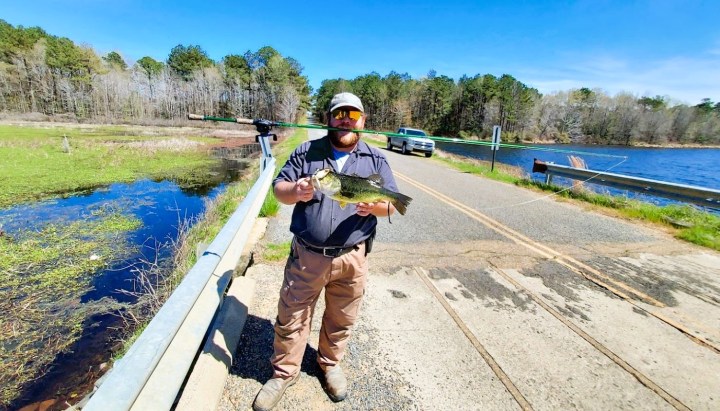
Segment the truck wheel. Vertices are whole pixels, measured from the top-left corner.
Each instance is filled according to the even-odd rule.
[[[402,154],[404,154],[406,155],[410,153],[410,152],[407,148],[407,144],[405,143],[403,143],[402,148]]]
[[[426,152],[425,155],[426,158],[428,158],[432,156],[432,152]]]
[[[388,150],[392,151],[393,147],[390,139],[388,139],[387,142],[387,150]]]

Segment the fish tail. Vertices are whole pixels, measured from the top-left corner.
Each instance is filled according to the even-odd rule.
[[[391,202],[393,205],[401,215],[405,215],[408,206],[412,200],[412,198],[403,194],[395,192],[397,193],[393,193],[393,198]]]

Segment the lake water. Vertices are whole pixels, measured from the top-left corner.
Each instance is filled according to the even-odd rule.
[[[184,187],[172,181],[159,181],[143,180],[128,184],[120,183],[98,188],[81,195],[0,209],[0,227],[11,238],[17,233],[26,230],[38,230],[49,224],[63,224],[83,219],[95,211],[108,207],[141,220],[140,227],[128,233],[126,241],[136,247],[132,255],[125,256],[120,260],[112,259],[113,263],[94,275],[91,285],[92,289],[81,296],[79,303],[86,303],[108,297],[120,302],[132,303],[135,298],[122,290],[134,291],[137,269],[147,268],[147,262],[156,262],[163,266],[175,250],[168,243],[176,241],[182,221],[192,225],[205,210],[206,203],[225,190],[228,183],[238,179],[248,165],[248,159],[234,159],[222,158],[219,166],[209,171],[202,185],[191,187]],[[85,321],[81,338],[75,343],[71,353],[59,354],[49,371],[25,389],[14,405],[21,406],[36,401],[60,397],[79,386],[93,383],[88,369],[108,360],[109,351],[115,344],[109,339],[112,335],[111,329],[124,326],[119,317],[115,313],[95,315]],[[225,150],[218,154],[231,157],[232,151]]]
[[[128,234],[127,242],[137,245],[136,251],[126,258],[115,262],[94,276],[91,285],[92,289],[81,297],[80,303],[86,303],[108,297],[120,302],[132,303],[134,299],[122,290],[134,291],[137,269],[147,268],[146,261],[157,261],[161,264],[172,255],[172,246],[156,247],[157,243],[166,243],[177,238],[179,223],[185,219],[191,221],[204,211],[204,200],[213,198],[225,188],[224,184],[217,185],[203,194],[182,189],[176,184],[169,181],[154,182],[147,179],[130,184],[113,184],[86,195],[15,207],[0,211],[0,220],[6,233],[12,237],[17,230],[40,228],[48,223],[59,224],[75,220],[102,207],[112,207],[141,220],[142,226]],[[18,405],[53,398],[56,392],[63,393],[75,386],[85,383],[87,370],[107,360],[109,343],[107,330],[122,326],[120,319],[116,314],[100,314],[87,319],[81,338],[75,344],[71,353],[59,355],[54,362],[51,369],[24,392],[23,399]]]
[[[545,174],[531,172],[534,159],[569,166],[568,155],[574,155],[582,158],[589,169],[663,181],[690,185],[720,190],[720,168],[716,168],[720,159],[720,149],[714,148],[649,148],[585,145],[539,145],[537,146],[526,146],[522,149],[507,148],[503,147],[496,153],[496,162],[517,166],[524,170],[536,180],[544,180]],[[437,147],[446,152],[488,161],[492,160],[492,152],[489,146],[436,142]],[[636,197],[659,204],[671,203],[671,201],[596,185],[593,185],[595,191],[606,192]],[[541,149],[561,150],[565,152],[546,151]],[[611,155],[616,157],[597,156],[593,154]],[[570,152],[580,152],[584,154],[575,154]]]

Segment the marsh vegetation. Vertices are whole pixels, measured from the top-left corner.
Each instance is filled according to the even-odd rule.
[[[32,401],[50,398],[72,402],[98,377],[100,363],[108,361],[112,352],[122,349],[122,342],[154,312],[181,279],[194,258],[194,243],[210,239],[234,209],[248,184],[241,176],[253,174],[252,161],[216,158],[217,146],[251,143],[253,139],[237,138],[230,141],[207,136],[208,130],[195,133],[181,128],[152,128],[113,126],[63,126],[49,125],[0,126],[0,261],[0,407],[15,408]],[[229,155],[233,149],[224,149],[222,154]]]

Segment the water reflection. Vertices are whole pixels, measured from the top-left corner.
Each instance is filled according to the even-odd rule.
[[[236,150],[217,150],[216,155],[226,155],[217,165],[196,181],[188,182],[141,180],[130,184],[118,183],[96,188],[71,197],[22,205],[0,210],[0,227],[11,238],[25,230],[38,230],[49,224],[68,224],[74,221],[83,220],[100,210],[110,208],[127,215],[133,216],[142,222],[139,228],[127,234],[127,241],[135,246],[130,255],[121,261],[115,261],[93,277],[90,290],[81,297],[80,303],[104,304],[106,298],[121,302],[133,303],[134,297],[122,291],[134,289],[137,270],[146,267],[148,262],[167,265],[174,250],[168,244],[177,239],[181,225],[191,225],[204,212],[207,202],[225,190],[227,184],[240,178],[254,159],[240,156],[251,153],[252,149]],[[32,402],[78,392],[78,386],[91,385],[96,376],[87,370],[96,370],[99,363],[107,360],[111,347],[108,330],[122,326],[120,318],[114,315],[103,314],[90,317],[85,322],[82,336],[74,345],[71,353],[59,354],[50,370],[29,387],[13,405],[19,407]],[[108,261],[114,260],[108,255]]]

